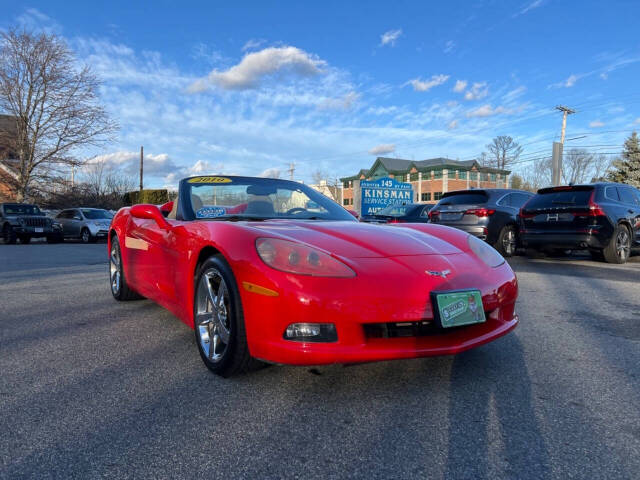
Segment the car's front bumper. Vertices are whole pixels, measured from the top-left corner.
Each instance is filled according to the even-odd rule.
[[[273,363],[304,365],[343,363],[353,363],[454,354],[482,345],[506,334],[517,326],[518,320],[515,310],[517,282],[509,266],[505,264],[495,269],[478,269],[469,266],[467,272],[458,274],[455,278],[446,279],[424,276],[424,282],[415,282],[408,278],[396,277],[397,271],[389,271],[387,276],[376,276],[369,279],[325,279],[288,276],[293,282],[282,288],[266,284],[264,278],[250,281],[277,292],[279,296],[266,296],[244,290],[239,281],[249,348],[252,356]],[[435,321],[430,296],[431,290],[452,290],[466,288],[480,288],[487,322],[448,330],[434,328],[427,334],[384,338],[370,334],[369,325],[392,325]],[[283,334],[289,324],[298,322],[321,323],[334,323],[339,340],[332,343],[301,342],[283,339]],[[419,271],[427,267],[441,269],[448,265],[450,270],[463,272],[464,263],[447,261],[434,257],[404,259]],[[377,259],[378,262],[393,263],[392,259]]]
[[[565,231],[557,232],[527,230],[520,233],[520,237],[523,247],[538,249],[545,248],[568,249],[603,249],[608,245],[609,237],[605,234],[598,230],[592,230],[581,232],[569,232]]]

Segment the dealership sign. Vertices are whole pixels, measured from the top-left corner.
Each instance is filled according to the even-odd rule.
[[[410,183],[402,183],[388,177],[384,177],[374,181],[360,181],[361,195],[361,215],[370,215],[389,205],[396,204],[407,204],[412,203],[413,197],[413,191]]]

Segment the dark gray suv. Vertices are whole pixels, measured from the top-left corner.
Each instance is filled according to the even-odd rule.
[[[62,241],[62,228],[60,224],[47,216],[35,205],[22,203],[4,203],[0,205],[0,226],[3,239],[5,244],[14,244],[18,238],[21,243],[29,243],[32,238],[45,237],[49,243],[56,243]]]
[[[521,207],[534,195],[530,192],[510,189],[473,189],[448,192],[444,194],[442,198],[429,213],[430,222],[453,227],[461,229],[489,243],[505,257],[511,256],[515,253],[518,243],[518,214]]]

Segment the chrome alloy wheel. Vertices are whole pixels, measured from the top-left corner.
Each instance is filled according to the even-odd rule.
[[[516,236],[515,232],[513,228],[509,228],[504,236],[502,241],[503,245],[503,250],[506,254],[511,255],[515,254],[516,246]]]
[[[195,324],[201,348],[209,361],[214,363],[221,360],[230,342],[230,294],[222,275],[216,268],[209,268],[202,274],[197,288]]]
[[[618,258],[624,261],[629,258],[630,252],[630,237],[627,228],[620,227],[618,233],[616,237],[616,251]]]
[[[85,228],[84,230],[83,228],[81,235],[81,239],[83,243],[89,243],[90,237],[90,232]]]
[[[110,263],[110,280],[112,293],[115,297],[120,293],[121,277],[121,258],[119,249],[116,243],[117,239],[113,238],[113,244],[111,249],[109,265]]]

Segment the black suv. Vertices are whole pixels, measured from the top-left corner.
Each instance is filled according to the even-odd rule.
[[[525,203],[533,197],[532,193],[526,191],[510,189],[474,189],[447,192],[429,213],[431,223],[441,224],[461,229],[493,245],[503,256],[508,257],[515,253],[518,243],[518,221],[517,216],[520,209]]]
[[[32,237],[46,237],[49,243],[56,243],[62,241],[62,226],[57,222],[48,217],[35,205],[20,203],[4,203],[0,205],[0,227],[4,243],[13,244],[18,238],[21,243],[29,243]]]
[[[628,185],[612,183],[596,183],[585,185],[563,186],[541,189],[520,211],[521,239],[524,246],[533,251],[574,250],[589,250],[595,258],[612,263],[625,263],[629,257],[632,249],[640,247],[640,191]]]

